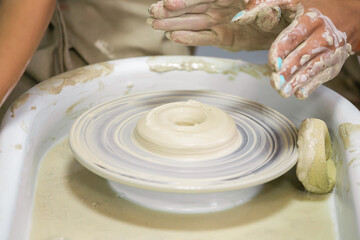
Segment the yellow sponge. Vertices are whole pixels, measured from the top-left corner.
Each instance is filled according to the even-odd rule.
[[[325,122],[319,119],[310,118],[305,120],[301,123],[298,135],[298,161],[296,171],[297,176],[307,191],[318,194],[328,193],[332,190],[335,184],[336,174],[336,170],[334,162],[332,160],[332,152],[330,136]]]

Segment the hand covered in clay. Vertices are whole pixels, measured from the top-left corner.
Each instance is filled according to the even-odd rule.
[[[242,0],[162,0],[150,6],[149,11],[151,18],[148,19],[148,22],[154,29],[166,31],[166,37],[175,42],[192,46],[198,46],[211,45],[220,47],[231,51],[268,49],[280,31],[265,32],[260,29],[254,24],[241,25],[231,22],[232,17],[239,11],[244,8],[245,4]]]
[[[359,28],[358,23],[360,19],[359,16],[360,2],[356,0],[341,1],[336,0],[251,0],[247,4],[245,9],[236,15],[233,20],[241,25],[254,24],[263,31],[270,32],[279,27],[282,20],[286,22],[292,22],[279,35],[273,43],[269,52],[269,65],[274,71],[271,77],[271,85],[284,97],[288,97],[293,94],[300,99],[305,99],[320,85],[336,76],[339,72],[345,61],[353,51],[358,52],[360,45]]]

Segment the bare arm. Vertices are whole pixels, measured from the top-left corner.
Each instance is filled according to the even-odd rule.
[[[0,0],[0,107],[7,96],[12,90],[23,73],[28,63],[36,49],[48,25],[55,7],[56,0]]]

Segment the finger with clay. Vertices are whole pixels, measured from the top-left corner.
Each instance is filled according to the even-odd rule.
[[[334,78],[340,71],[346,59],[354,52],[359,52],[360,47],[360,35],[358,23],[358,13],[360,9],[360,2],[353,0],[343,2],[336,0],[327,1],[323,0],[318,0],[314,1],[306,0],[280,1],[282,0],[264,1],[256,4],[250,0],[244,12],[234,17],[233,21],[243,25],[250,24],[255,22],[259,28],[265,31],[272,31],[280,26],[281,21],[293,21],[279,35],[271,46],[269,53],[269,65],[274,71],[271,77],[271,85],[284,97],[288,97],[294,94],[298,99],[305,99],[320,85]],[[264,18],[265,14],[271,12],[273,13]],[[275,14],[280,11],[285,16]]]
[[[210,45],[220,47],[229,51],[252,50],[268,49],[278,34],[280,32],[265,32],[258,28],[253,24],[241,25],[231,22],[231,17],[244,8],[245,4],[242,0],[162,0],[150,6],[149,11],[151,18],[148,19],[148,22],[154,29],[166,31],[166,37],[175,42],[186,45],[195,46],[199,46]]]
[[[286,27],[291,21],[295,19],[298,9],[297,9],[295,1],[281,0],[275,0],[269,1],[263,0],[259,1],[251,0],[247,2],[245,9],[236,14],[231,21],[243,25],[254,24],[260,29],[265,32],[277,31],[275,29],[282,29]]]
[[[311,9],[308,13],[302,15],[277,38],[271,48],[269,54],[269,63],[276,72],[272,74],[271,81],[272,85],[277,89],[282,96],[288,97],[293,94],[300,99],[305,99],[320,85],[336,76],[340,71],[346,59],[350,56],[352,47],[347,41],[346,34],[336,29],[330,20],[315,9]]]

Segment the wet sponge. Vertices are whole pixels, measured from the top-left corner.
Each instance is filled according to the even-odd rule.
[[[319,119],[310,118],[305,120],[301,123],[298,135],[298,161],[296,171],[297,176],[307,191],[318,194],[322,194],[330,192],[333,188],[335,184],[336,174],[336,170],[334,162],[332,160],[332,152],[330,136],[325,122]]]

